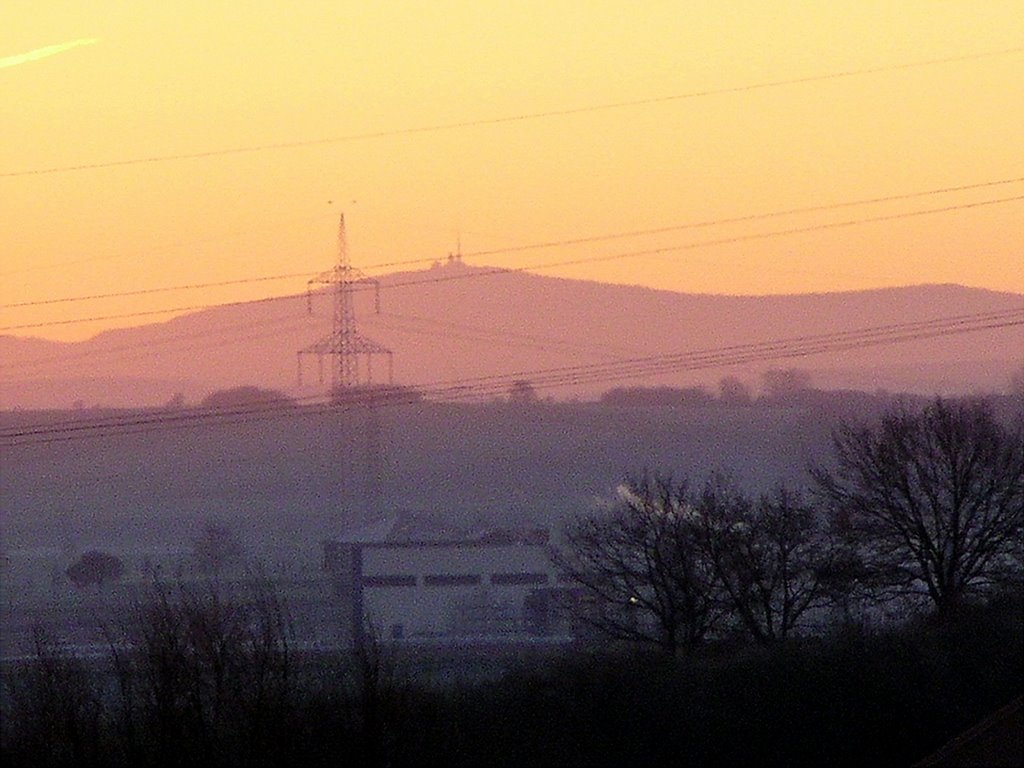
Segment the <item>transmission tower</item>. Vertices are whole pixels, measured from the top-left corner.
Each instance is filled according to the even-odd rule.
[[[324,356],[332,356],[334,360],[331,366],[331,397],[343,397],[355,388],[373,383],[372,358],[382,356],[387,357],[388,385],[393,381],[393,359],[391,350],[361,334],[358,329],[354,312],[353,295],[360,285],[373,284],[376,290],[376,305],[379,312],[379,283],[351,266],[348,254],[344,213],[340,217],[338,235],[338,262],[332,269],[313,278],[308,282],[307,293],[310,308],[312,312],[312,292],[315,285],[331,285],[333,300],[332,333],[298,352],[299,381],[301,385],[303,355],[317,355],[320,383],[324,381]],[[365,369],[360,363],[365,361]]]

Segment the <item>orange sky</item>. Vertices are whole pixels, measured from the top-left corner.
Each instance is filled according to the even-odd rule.
[[[862,0],[787,2],[482,2],[469,0],[379,4],[308,0],[298,3],[179,0],[173,3],[4,1],[0,17],[0,332],[71,340],[148,318],[51,325],[64,320],[222,302],[305,290],[304,278],[134,298],[10,307],[57,298],[322,270],[332,265],[337,212],[346,210],[353,263],[374,274],[382,263],[442,258],[460,242],[469,263],[519,268],[682,245],[681,249],[537,271],[552,274],[697,292],[756,293],[823,291],[929,282],[952,282],[1024,293],[1024,200],[929,215],[710,246],[694,243],[1023,196],[1024,182],[890,202],[577,246],[471,255],[531,243],[662,227],[1024,177],[1024,11],[1019,0],[973,2]],[[521,120],[402,134],[407,129],[613,104],[1002,51],[996,55],[853,76]],[[75,171],[21,172],[373,134],[378,137]],[[52,45],[91,40],[51,55],[18,57]]]

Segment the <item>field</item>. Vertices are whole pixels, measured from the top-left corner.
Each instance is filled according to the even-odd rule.
[[[431,513],[448,528],[557,526],[563,518],[611,497],[618,482],[650,470],[700,480],[712,472],[724,472],[750,491],[766,490],[778,482],[803,483],[809,462],[827,460],[830,430],[841,420],[870,419],[884,404],[883,399],[859,398],[846,404],[837,398],[831,406],[771,406],[611,407],[590,403],[541,403],[536,405],[419,403],[378,409],[376,428],[366,410],[325,414],[298,407],[276,417],[233,424],[212,424],[6,448],[0,482],[0,531],[7,550],[54,547],[66,550],[189,547],[201,524],[210,520],[235,530],[249,550],[269,557],[286,542],[289,549],[317,548],[320,541],[376,525],[400,512]],[[7,412],[1,426],[46,422],[65,424],[112,415],[108,412]]]

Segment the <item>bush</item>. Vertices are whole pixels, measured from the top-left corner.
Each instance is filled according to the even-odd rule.
[[[68,578],[78,589],[91,585],[101,586],[108,581],[120,579],[123,573],[123,563],[117,556],[95,550],[86,552],[64,572]]]

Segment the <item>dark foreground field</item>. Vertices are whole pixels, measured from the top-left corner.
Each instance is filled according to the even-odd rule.
[[[188,699],[124,698],[110,666],[100,659],[87,666],[48,660],[4,669],[2,734],[5,765],[453,765],[457,766],[782,765],[908,765],[933,752],[958,733],[1020,695],[1024,669],[1024,612],[1019,594],[944,620],[922,619],[883,633],[846,628],[829,637],[762,649],[714,647],[685,658],[645,655],[628,650],[507,657],[490,665],[489,680],[475,683],[441,673],[424,680],[423,669],[443,670],[445,666],[414,656],[395,657],[383,650],[357,658],[326,658],[297,665],[286,688],[267,687],[262,698],[240,697],[230,703],[230,718]]]

